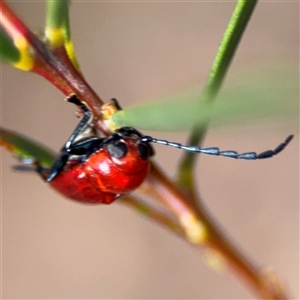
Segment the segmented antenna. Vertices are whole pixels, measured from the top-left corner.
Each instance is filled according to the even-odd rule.
[[[232,158],[238,159],[253,160],[269,158],[281,152],[290,142],[293,138],[293,135],[289,135],[284,142],[279,145],[273,150],[268,150],[258,154],[255,152],[247,152],[239,154],[235,151],[229,150],[224,151],[220,151],[220,149],[216,147],[205,148],[201,148],[197,146],[189,146],[174,142],[170,142],[165,140],[156,139],[150,136],[143,136],[141,139],[142,142],[155,143],[163,145],[169,146],[188,151],[194,153],[199,153],[218,156],[222,156]]]

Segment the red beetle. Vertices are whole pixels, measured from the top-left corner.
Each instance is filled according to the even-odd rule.
[[[46,181],[55,189],[67,197],[79,201],[91,203],[101,203],[108,204],[112,202],[123,194],[130,192],[137,188],[145,179],[150,169],[150,163],[149,159],[154,153],[150,143],[156,143],[173,147],[196,153],[200,153],[221,156],[238,159],[253,160],[268,158],[277,154],[283,150],[292,139],[293,135],[288,136],[285,141],[278,146],[273,150],[268,150],[258,154],[254,152],[248,152],[240,154],[233,150],[221,151],[217,147],[205,148],[201,148],[197,146],[187,146],[177,143],[164,140],[159,140],[149,136],[144,136],[132,127],[123,127],[114,131],[108,138],[101,138],[94,136],[83,138],[83,135],[91,124],[93,120],[93,114],[85,103],[80,101],[75,95],[71,95],[67,100],[81,107],[84,112],[84,116],[67,141],[61,150],[60,154],[55,161],[51,169],[45,169],[37,163],[37,170]]]
[[[38,166],[38,171],[47,182],[55,189],[67,197],[76,200],[84,202],[109,204],[122,194],[129,192],[135,189],[143,182],[149,171],[150,167],[150,163],[148,159],[154,153],[151,145],[147,142],[141,141],[142,135],[135,129],[128,127],[121,128],[117,130],[110,136],[106,138],[101,138],[94,136],[80,139],[80,137],[86,130],[93,120],[93,116],[89,108],[74,95],[67,100],[78,105],[84,110],[84,116],[62,149],[58,157],[50,170]]]

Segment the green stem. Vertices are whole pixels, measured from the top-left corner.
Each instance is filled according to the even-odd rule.
[[[79,71],[80,71],[79,65],[76,57],[74,48],[73,44],[71,40],[71,36],[69,16],[69,0],[47,0],[46,23],[45,30],[45,34],[48,43],[51,48],[57,48],[64,47],[66,52],[74,67]]]
[[[9,63],[16,63],[20,58],[20,53],[18,49],[14,44],[14,43],[2,27],[0,27],[0,57],[4,60]]]
[[[69,1],[67,0],[48,0],[47,3],[46,24],[46,28],[49,27],[53,29],[58,29],[66,26],[69,27],[68,22],[68,11]]]
[[[256,4],[258,0],[238,0],[218,50],[214,61],[203,93],[199,101],[204,101],[208,104],[212,104],[216,97],[221,87],[238,46],[239,43],[249,21]],[[194,154],[186,153],[180,163],[178,169],[178,181],[180,185],[186,188],[194,194],[194,184],[193,180],[194,176],[194,168],[196,157]],[[197,123],[192,130],[187,143],[193,145],[199,144],[205,134],[207,126],[204,128],[202,122],[198,127]]]
[[[204,98],[208,101],[213,101],[220,89],[225,77],[227,71],[237,49],[238,45],[245,30],[255,7],[257,0],[239,0],[236,6],[222,40],[217,53],[214,61],[212,67],[204,92]]]

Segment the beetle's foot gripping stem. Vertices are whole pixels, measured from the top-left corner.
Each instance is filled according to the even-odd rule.
[[[50,169],[44,167],[37,161],[32,165],[34,165],[36,172],[41,176],[43,180],[47,181],[48,177],[49,177]]]
[[[77,105],[80,106],[82,102],[80,101],[78,97],[74,94],[72,94],[68,96],[65,98],[66,101]]]
[[[91,111],[87,104],[79,99],[75,94],[72,94],[66,98],[66,101],[70,103],[72,103],[78,106],[85,112],[91,112]]]
[[[111,101],[113,105],[118,109],[116,110],[123,110],[119,102],[116,98],[112,98]]]

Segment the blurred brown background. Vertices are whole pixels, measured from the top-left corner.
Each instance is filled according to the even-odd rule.
[[[22,298],[141,299],[175,298],[180,299],[248,299],[252,297],[235,279],[225,274],[217,274],[206,265],[198,252],[186,243],[150,222],[125,206],[116,204],[108,206],[86,206],[64,199],[53,191],[34,174],[12,171],[11,166],[17,162],[4,150],[2,156],[2,298]],[[88,81],[105,101],[115,96],[125,106],[149,98],[166,94],[194,83],[204,84],[219,43],[234,6],[234,2],[154,3],[111,3],[84,1],[73,1],[71,12],[72,35],[81,67]],[[210,131],[204,145],[235,149],[240,151],[269,149],[282,141],[289,133],[296,133],[296,138],[286,150],[277,157],[266,161],[245,162],[213,157],[201,157],[198,166],[198,180],[206,205],[240,247],[260,265],[275,268],[295,298],[299,298],[299,140],[297,126],[273,125]],[[15,70],[4,64],[1,75],[2,124],[34,138],[57,150],[61,147],[78,121],[74,116],[75,108],[63,101],[63,95],[41,77]],[[257,7],[230,70],[229,77],[246,68],[284,60],[298,64],[299,44],[299,3],[286,1],[262,2]],[[42,30],[44,22],[44,2],[12,1],[11,5],[33,29]],[[181,152],[165,147],[156,147],[157,160],[169,174],[173,174]],[[156,133],[155,136],[184,142],[187,133]]]

